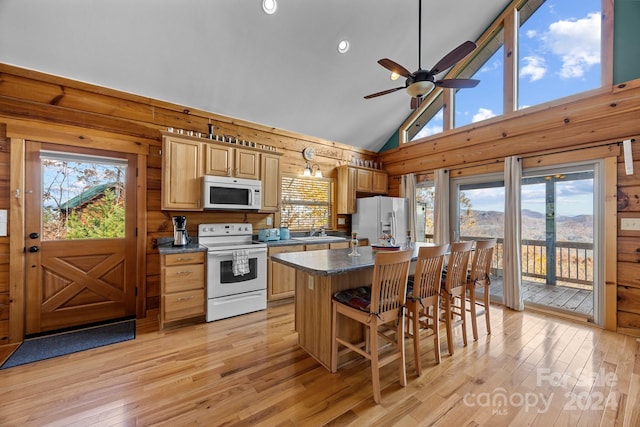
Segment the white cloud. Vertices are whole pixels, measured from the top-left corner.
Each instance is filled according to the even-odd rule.
[[[485,108],[479,108],[478,112],[477,113],[473,115],[472,122],[473,123],[491,118],[496,116],[496,115],[492,110]]]
[[[493,61],[485,64],[479,71],[480,73],[484,73],[489,72],[500,69],[502,66],[502,61],[500,60],[495,60]]]
[[[547,71],[546,67],[545,58],[538,56],[527,56],[523,58],[524,67],[523,65],[520,69],[520,76],[523,77],[529,76],[529,81],[531,82],[539,80],[543,78]]]
[[[532,39],[530,38],[534,38],[538,34],[536,30],[528,30],[526,33],[526,37]]]
[[[562,59],[562,65],[559,75],[564,78],[582,77],[587,69],[592,66],[600,63],[600,12],[596,13],[589,13],[586,18],[565,20],[561,20],[551,24],[548,31],[541,37],[547,49]]]
[[[438,126],[428,126],[428,125],[424,127],[414,136],[413,140],[414,140],[422,138],[439,133],[443,133],[443,129],[442,125]]]

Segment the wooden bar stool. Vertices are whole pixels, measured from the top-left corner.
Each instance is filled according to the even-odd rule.
[[[466,295],[468,267],[473,241],[463,242],[452,243],[450,247],[450,253],[447,265],[446,277],[442,291],[442,302],[443,314],[442,319],[446,323],[447,337],[447,341],[450,355],[454,355],[453,342],[453,322],[457,319],[461,320],[463,341],[464,346],[467,346],[466,323]]]
[[[477,320],[477,313],[476,309],[478,305],[484,308],[483,313],[485,317],[487,334],[491,335],[490,320],[490,290],[489,292],[491,265],[492,259],[496,243],[496,239],[489,239],[487,240],[477,241],[476,244],[472,263],[471,272],[468,278],[467,287],[467,295],[470,305],[472,328],[474,341],[478,339]],[[477,289],[483,289],[483,296],[482,301],[477,301],[476,292]]]
[[[434,348],[436,363],[440,363],[440,339],[439,328],[440,292],[443,267],[448,244],[430,247],[420,247],[416,264],[415,273],[408,283],[406,304],[408,317],[412,326],[412,334],[414,345],[414,353],[417,375],[421,376],[420,349],[420,330],[424,328],[432,331],[434,338]]]
[[[345,347],[340,354],[353,351],[370,360],[374,402],[380,403],[381,395],[379,369],[392,361],[399,360],[399,373],[401,386],[406,386],[405,350],[404,343],[404,316],[403,311],[406,300],[407,279],[412,255],[412,251],[401,251],[397,252],[380,252],[376,254],[371,287],[360,287],[337,292],[333,295],[332,306],[332,361],[331,372],[337,372],[338,350],[339,344]],[[362,324],[365,329],[365,342],[353,343],[337,336],[339,314]],[[392,343],[393,347],[390,351],[380,354],[379,338]],[[389,326],[395,331],[391,335],[385,326]]]

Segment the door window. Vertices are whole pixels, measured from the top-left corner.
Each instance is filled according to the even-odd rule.
[[[40,162],[42,182],[42,239],[50,241],[60,240],[125,238],[125,188],[127,161],[123,159],[79,155],[67,153],[42,151],[40,155]]]

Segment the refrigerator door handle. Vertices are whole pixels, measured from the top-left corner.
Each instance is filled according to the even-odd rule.
[[[398,238],[397,237],[397,226],[395,210],[390,213],[391,219],[391,233],[394,239]]]

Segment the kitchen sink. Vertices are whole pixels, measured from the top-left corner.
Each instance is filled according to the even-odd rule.
[[[306,241],[342,241],[346,240],[346,238],[337,236],[307,236],[303,237],[292,237],[291,240]]]

